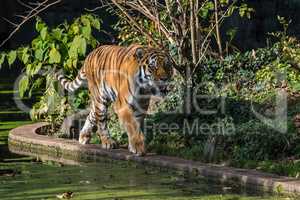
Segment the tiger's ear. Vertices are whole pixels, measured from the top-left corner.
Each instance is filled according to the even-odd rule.
[[[141,60],[143,58],[144,54],[145,53],[143,48],[140,47],[136,49],[135,56],[137,59],[137,60]]]

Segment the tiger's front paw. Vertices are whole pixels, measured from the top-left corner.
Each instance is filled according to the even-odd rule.
[[[141,134],[139,134],[131,139],[129,143],[128,148],[130,152],[136,154],[138,156],[142,156],[146,154],[144,140],[145,140],[144,135],[140,133]]]
[[[113,149],[117,148],[117,143],[112,139],[105,136],[102,136],[101,139],[101,147],[104,149]]]
[[[117,148],[117,144],[114,140],[109,138],[109,139],[106,140],[102,142],[101,140],[101,145],[102,149],[116,149]]]
[[[85,133],[80,133],[79,138],[79,143],[83,145],[88,144],[89,144],[89,143],[91,139],[91,134]]]

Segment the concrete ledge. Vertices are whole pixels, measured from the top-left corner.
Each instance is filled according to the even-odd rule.
[[[131,154],[126,150],[122,149],[107,150],[101,149],[99,145],[92,144],[88,145],[80,145],[77,141],[57,138],[53,138],[43,135],[37,134],[37,130],[40,130],[47,123],[37,123],[35,124],[27,125],[16,128],[10,131],[9,138],[9,148],[12,152],[25,155],[33,156],[65,163],[74,164],[84,161],[95,161],[103,159],[103,157],[113,159],[132,161],[144,164],[152,165],[191,172],[209,179],[224,182],[233,182],[254,189],[273,191],[277,191],[289,193],[300,193],[300,180],[292,178],[285,177],[259,172],[255,170],[250,170],[225,167],[217,165],[207,164],[178,158],[174,157],[153,155],[148,155],[144,157],[138,157]]]

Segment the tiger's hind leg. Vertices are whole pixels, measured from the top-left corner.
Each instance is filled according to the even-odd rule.
[[[99,138],[101,141],[101,147],[104,149],[112,149],[117,147],[117,145],[115,141],[111,138],[109,131],[107,127],[107,120],[108,122],[107,115],[107,104],[102,102],[96,102],[95,105],[95,109],[97,128],[97,134]]]
[[[79,139],[79,143],[82,144],[88,144],[90,142],[93,130],[96,124],[95,109],[94,105],[92,104],[91,110],[85,122],[83,127],[80,132]]]

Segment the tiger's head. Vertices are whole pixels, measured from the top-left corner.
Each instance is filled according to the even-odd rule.
[[[139,64],[139,68],[138,79],[137,81],[139,85],[145,89],[150,90],[153,95],[165,96],[169,90],[169,82],[172,78],[174,67],[172,60],[167,53],[161,51],[161,50],[153,48],[146,48],[140,47],[136,49],[135,56]]]

